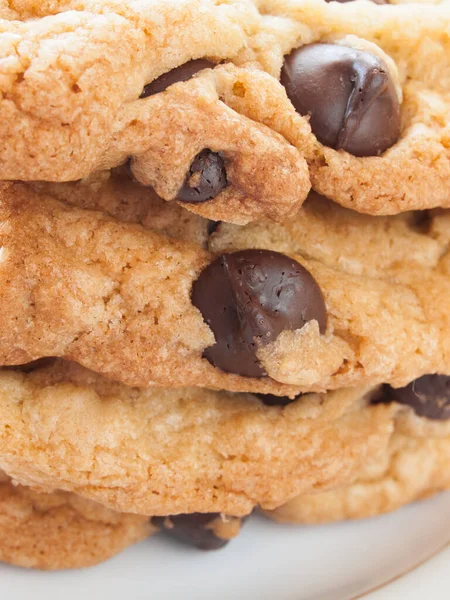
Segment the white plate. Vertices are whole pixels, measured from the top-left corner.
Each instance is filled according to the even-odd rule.
[[[263,600],[345,600],[369,593],[370,600],[423,600],[448,600],[450,596],[450,571],[448,567],[450,549],[438,554],[450,541],[450,494],[442,494],[432,499],[407,507],[393,514],[365,521],[316,527],[294,527],[277,525],[260,517],[253,518],[246,524],[240,537],[221,551],[208,553],[187,549],[161,536],[154,537],[96,568],[77,572],[49,573],[30,572],[5,566],[0,566],[0,596],[8,600],[47,600],[52,597],[67,600],[91,599],[122,600],[150,599],[155,600],[227,600],[234,599]],[[434,560],[422,564],[434,555]]]

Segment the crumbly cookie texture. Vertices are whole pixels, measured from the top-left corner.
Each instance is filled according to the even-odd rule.
[[[402,90],[402,126],[399,141],[380,156],[358,158],[348,153],[323,146],[311,134],[308,146],[299,140],[293,118],[291,123],[285,120],[282,126],[275,124],[277,117],[289,109],[281,109],[272,116],[272,127],[299,148],[303,147],[309,165],[312,185],[315,190],[347,207],[370,214],[395,214],[406,210],[449,206],[448,180],[450,172],[449,116],[450,82],[449,70],[450,42],[443,29],[447,30],[450,17],[450,6],[447,2],[437,6],[414,4],[394,6],[380,6],[370,2],[326,3],[321,0],[256,0],[255,4],[263,15],[263,31],[251,39],[256,40],[248,56],[250,61],[253,51],[268,72],[278,78],[283,62],[283,57],[293,49],[315,42],[336,42],[363,47],[368,44],[375,44],[390,58]]]
[[[0,472],[0,561],[20,567],[44,570],[61,570],[91,567],[112,557],[128,547],[160,531],[188,545],[207,550],[219,549],[239,534],[242,519],[216,514],[196,514],[151,518],[144,516],[116,512],[101,505],[71,493],[56,491],[49,493],[39,492],[32,488],[13,484],[8,476]]]
[[[135,515],[120,514],[98,504],[69,493],[56,491],[49,494],[37,492],[27,487],[13,485],[6,477],[0,484],[0,561],[21,567],[48,570],[72,569],[93,566],[112,557],[127,547],[144,539],[158,530],[150,523],[148,518]]]
[[[382,214],[449,205],[450,158],[448,125],[450,100],[449,43],[446,33],[450,22],[450,5],[380,6],[367,2],[341,4],[312,0],[293,1],[287,0],[179,0],[125,3],[115,0],[70,0],[50,2],[0,2],[0,31],[2,66],[0,80],[2,121],[0,125],[0,178],[9,179],[64,181],[85,177],[95,170],[113,167],[131,158],[131,169],[139,181],[154,188],[163,199],[175,200],[196,155],[206,148],[224,156],[228,185],[212,200],[183,206],[208,218],[243,223],[265,217],[279,220],[297,210],[311,186],[342,204],[362,212]],[[367,49],[383,57],[402,94],[402,126],[399,141],[380,156],[359,157],[321,145],[311,131],[308,118],[297,114],[279,80],[284,57],[294,48],[319,41],[344,44]],[[140,98],[143,88],[156,78],[190,60],[205,57],[217,65],[150,97]]]
[[[259,354],[270,376],[278,381],[289,383],[304,381],[308,376],[321,378],[326,389],[362,382],[381,382],[383,377],[395,386],[405,385],[412,372],[423,367],[431,372],[447,373],[450,357],[448,341],[444,332],[450,323],[446,306],[450,298],[450,288],[448,276],[449,212],[410,213],[393,217],[370,217],[339,207],[313,192],[296,217],[282,224],[257,223],[241,228],[222,223],[210,237],[209,249],[216,253],[231,252],[245,248],[264,248],[288,254],[306,265],[322,288],[328,313],[328,333],[323,337],[309,324],[297,331],[284,331],[275,343],[260,349]],[[336,352],[341,355],[340,366],[335,370],[332,346],[338,339],[347,345]],[[317,360],[315,373],[305,373],[314,354]],[[428,361],[436,351],[438,364],[425,366],[422,360]],[[424,352],[413,349],[424,344],[428,347]]]
[[[414,215],[392,218],[367,218],[312,196],[296,217],[283,226],[250,225],[244,229],[221,225],[209,241],[213,254],[193,243],[173,239],[137,225],[118,221],[98,212],[75,209],[47,195],[37,193],[25,184],[2,184],[0,188],[1,211],[0,316],[0,363],[4,365],[22,364],[44,356],[57,356],[78,362],[91,369],[132,386],[201,386],[232,391],[247,391],[285,395],[339,388],[344,386],[389,383],[400,386],[426,373],[447,373],[450,362],[449,338],[448,213],[431,214],[427,223],[418,223]],[[282,332],[275,341],[258,349],[257,354],[269,377],[251,378],[223,372],[201,357],[205,349],[214,343],[214,335],[190,300],[192,287],[202,270],[216,258],[218,251],[253,247],[276,249],[291,255],[313,275],[324,295],[328,317],[327,331],[322,336],[316,321],[309,321],[302,329]],[[100,206],[110,196],[97,193]],[[73,195],[73,204],[83,197],[83,193]],[[145,222],[152,227],[150,215]]]
[[[434,422],[414,416],[411,411],[407,410],[400,413],[395,427],[395,431],[387,447],[364,462],[351,483],[332,490],[319,493],[300,496],[275,510],[266,513],[270,518],[283,523],[318,523],[348,519],[357,519],[374,516],[395,510],[404,505],[450,488],[450,422]]]
[[[30,185],[39,193],[46,194],[63,201],[77,208],[102,211],[121,222],[140,224],[145,228],[162,234],[167,237],[193,243],[201,247],[207,246],[211,221],[184,210],[178,204],[165,202],[149,187],[142,186],[133,181],[128,168],[121,168],[110,171],[102,171],[94,173],[87,178],[78,182],[59,183],[41,182],[34,182]]]
[[[17,3],[17,13],[6,7],[0,13],[6,20],[0,22],[1,53],[5,66],[0,78],[2,121],[12,125],[0,130],[7,137],[0,151],[0,162],[7,161],[0,173],[3,179],[66,181],[85,177],[95,170],[117,166],[132,157],[132,170],[143,184],[150,185],[166,200],[173,200],[182,186],[194,157],[204,149],[220,152],[226,163],[228,186],[212,202],[184,205],[204,216],[241,222],[264,216],[279,218],[297,209],[310,189],[307,164],[302,154],[279,134],[244,112],[239,113],[226,103],[225,96],[240,93],[242,77],[273,103],[271,90],[278,87],[276,80],[260,70],[238,67],[230,63],[204,72],[187,83],[172,86],[167,92],[139,99],[145,85],[160,75],[191,59],[208,57],[215,63],[236,57],[260,22],[259,14],[251,2],[245,0],[225,3],[208,0],[177,0],[153,2],[125,3],[115,0],[51,3],[38,7],[36,2]],[[11,159],[15,153],[27,155],[17,170]],[[36,21],[29,16],[45,16],[45,20]]]
[[[0,467],[16,482],[47,492],[60,489],[94,500],[119,511],[162,516],[180,513],[209,512],[239,516],[246,515],[258,504],[266,508],[273,508],[302,493],[335,486],[346,481],[364,459],[386,445],[391,435],[396,407],[390,404],[369,405],[370,390],[362,388],[340,390],[332,393],[306,395],[284,407],[266,405],[252,394],[233,394],[200,389],[136,389],[109,381],[72,363],[57,362],[25,373],[7,370],[0,371]]]

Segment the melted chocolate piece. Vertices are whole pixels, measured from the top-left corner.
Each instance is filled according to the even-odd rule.
[[[193,513],[191,514],[182,514],[165,517],[153,517],[151,520],[152,524],[162,529],[168,535],[185,544],[193,546],[203,550],[215,550],[223,547],[230,541],[217,537],[212,530],[205,527],[217,518],[220,517],[220,513]]]
[[[346,3],[356,1],[354,0],[324,0],[328,3],[335,1],[339,3]],[[387,4],[389,3],[385,0],[369,0],[372,2],[380,5]]]
[[[145,98],[164,91],[170,86],[176,83],[186,81],[192,78],[197,73],[202,70],[209,68],[215,68],[215,64],[205,59],[198,59],[196,60],[192,60],[162,75],[149,84],[145,86],[140,98]]]
[[[383,386],[382,395],[374,400],[375,403],[397,402],[409,406],[420,416],[435,420],[446,420],[450,419],[450,376],[434,374],[422,376],[403,388],[393,388],[388,385]]]
[[[195,157],[185,181],[177,196],[177,200],[190,203],[201,203],[215,198],[228,184],[226,171],[224,161],[221,155],[208,149],[205,149]]]
[[[318,321],[321,333],[325,333],[327,318],[325,304],[320,288],[310,273],[296,261],[283,254],[266,250],[245,250],[231,254],[223,254],[206,268],[193,285],[192,302],[200,311],[215,335],[216,343],[205,350],[204,355],[213,365],[225,371],[249,377],[262,377],[266,375],[256,355],[257,341],[262,344],[273,342],[282,331],[300,329],[308,322],[314,319]]]
[[[335,44],[315,43],[292,51],[290,55],[286,56],[281,75],[281,82],[296,110],[302,115],[310,115],[310,123],[313,132],[321,143],[338,150],[342,149],[356,156],[372,156],[379,155],[390,147],[398,140],[400,133],[400,106],[395,87],[387,67],[380,58],[369,52]]]
[[[265,405],[270,406],[279,406],[283,407],[288,405],[294,402],[303,395],[301,394],[292,399],[287,396],[277,396],[272,394],[268,394],[254,393],[253,395],[262,401]]]

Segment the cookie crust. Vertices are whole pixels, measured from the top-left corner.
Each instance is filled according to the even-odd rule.
[[[326,3],[321,0],[237,0],[218,4],[212,0],[178,0],[125,4],[117,0],[40,2],[31,1],[0,4],[0,37],[6,64],[0,80],[2,120],[0,127],[0,178],[7,179],[66,181],[80,179],[99,169],[115,167],[131,158],[131,167],[139,182],[153,186],[160,196],[173,202],[194,157],[205,148],[224,153],[230,184],[217,198],[203,204],[182,206],[206,217],[242,224],[265,216],[278,221],[294,213],[305,199],[310,186],[344,206],[369,214],[394,214],[413,209],[449,207],[450,156],[448,119],[450,102],[449,45],[444,34],[450,20],[449,4],[380,6],[370,3]],[[308,118],[297,115],[279,81],[284,56],[294,48],[317,41],[368,45],[388,58],[402,91],[402,131],[399,141],[381,156],[361,158],[320,145],[309,127]],[[207,57],[219,65],[150,98],[138,99],[144,86],[156,77],[192,59]],[[121,37],[120,49],[112,42]]]
[[[0,365],[22,364],[49,355],[76,361],[93,370],[130,385],[144,387],[151,385],[174,387],[193,385],[233,391],[248,391],[293,396],[301,392],[322,391],[349,386],[388,383],[399,387],[426,373],[447,373],[450,366],[448,248],[447,213],[431,214],[428,232],[417,231],[414,218],[377,219],[367,217],[312,199],[312,208],[303,209],[283,227],[251,225],[244,228],[220,227],[210,240],[210,252],[188,241],[171,238],[133,223],[123,223],[100,212],[79,210],[23,184],[0,184],[0,204],[2,257],[0,277]],[[302,329],[282,332],[276,340],[256,352],[269,377],[247,378],[221,371],[202,358],[203,350],[214,343],[214,335],[191,300],[192,284],[220,252],[254,247],[279,250],[293,257],[313,275],[324,295],[328,317],[326,334],[320,334],[316,320],[308,322]],[[346,250],[347,244],[362,256]]]
[[[127,547],[148,537],[157,530],[149,522],[147,517],[117,513],[98,504],[69,493],[56,491],[49,494],[39,493],[27,487],[13,485],[8,478],[4,477],[0,487],[0,561],[21,567],[48,570],[75,569],[93,566],[110,558]]]
[[[450,422],[434,422],[415,416],[411,410],[401,410],[397,418],[394,432],[387,446],[381,453],[377,453],[364,462],[350,483],[325,492],[300,496],[275,510],[266,513],[270,518],[282,523],[319,523],[342,520],[367,518],[393,511],[407,504],[427,497],[450,488]]]
[[[252,394],[232,394],[201,389],[135,389],[109,381],[72,363],[57,362],[27,373],[4,370],[0,372],[0,467],[17,482],[45,491],[60,489],[94,500],[119,511],[162,516],[180,513],[211,512],[237,516],[247,515],[257,503],[271,509],[303,492],[334,486],[346,480],[367,454],[386,444],[392,430],[393,410],[389,405],[367,406],[368,389],[346,389],[322,395],[309,394],[283,408],[266,406]]]

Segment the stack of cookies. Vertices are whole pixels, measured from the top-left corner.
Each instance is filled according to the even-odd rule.
[[[0,560],[24,566],[51,569],[93,565],[159,530],[201,548],[220,548],[238,533],[244,517],[256,509],[281,522],[312,523],[370,516],[389,511],[450,486],[450,5],[347,3],[302,0],[0,0],[0,8],[0,504]]]

